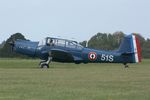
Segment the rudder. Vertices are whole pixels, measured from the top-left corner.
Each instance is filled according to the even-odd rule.
[[[121,43],[120,47],[118,51],[120,53],[124,55],[128,55],[132,56],[132,60],[134,60],[131,62],[136,63],[141,62],[141,49],[138,37],[134,34],[130,35],[129,35],[125,37]]]
[[[141,62],[141,49],[138,37],[137,36],[133,34],[132,37],[132,42],[133,40],[132,44],[133,42],[133,47],[134,55],[135,63]]]

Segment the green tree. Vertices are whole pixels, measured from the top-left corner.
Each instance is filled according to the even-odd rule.
[[[83,42],[78,43],[84,47],[86,47],[87,43],[87,41],[83,41]]]
[[[4,40],[0,45],[0,49],[3,48],[6,42]]]
[[[123,38],[124,38],[125,34],[123,32],[119,31],[118,31],[114,33],[113,34],[113,38],[112,45],[114,49],[118,49]]]
[[[105,50],[113,50],[118,49],[119,46],[121,41],[124,36],[123,32],[115,32],[114,34],[106,33],[98,33],[92,37],[89,41],[89,47],[91,48]]]
[[[142,57],[145,58],[150,58],[150,39],[147,39],[144,43],[142,47]]]
[[[23,56],[11,51],[11,47],[9,43],[10,42],[14,41],[18,39],[22,39],[25,40],[25,37],[20,33],[16,33],[12,35],[11,34],[10,38],[8,38],[5,44],[1,50],[0,51],[0,57],[23,57]]]

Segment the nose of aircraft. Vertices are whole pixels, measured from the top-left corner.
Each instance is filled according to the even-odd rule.
[[[38,44],[38,42],[33,42],[26,40],[18,40],[14,41],[8,43],[11,45],[12,51],[14,51],[21,54],[33,57],[35,56],[36,51]]]

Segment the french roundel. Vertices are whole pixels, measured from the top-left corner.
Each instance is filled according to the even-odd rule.
[[[88,58],[91,60],[96,60],[97,58],[97,54],[95,52],[91,52],[88,54]]]

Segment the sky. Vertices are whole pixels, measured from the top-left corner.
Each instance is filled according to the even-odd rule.
[[[39,41],[46,37],[57,37],[67,39],[72,39],[78,41],[88,40],[92,36],[99,32],[109,33],[113,33],[117,31],[122,31],[127,34],[135,32],[139,33],[146,38],[150,38],[150,4],[150,0],[0,0],[0,42],[7,39],[13,34],[19,32],[23,34],[27,38],[34,41]]]

